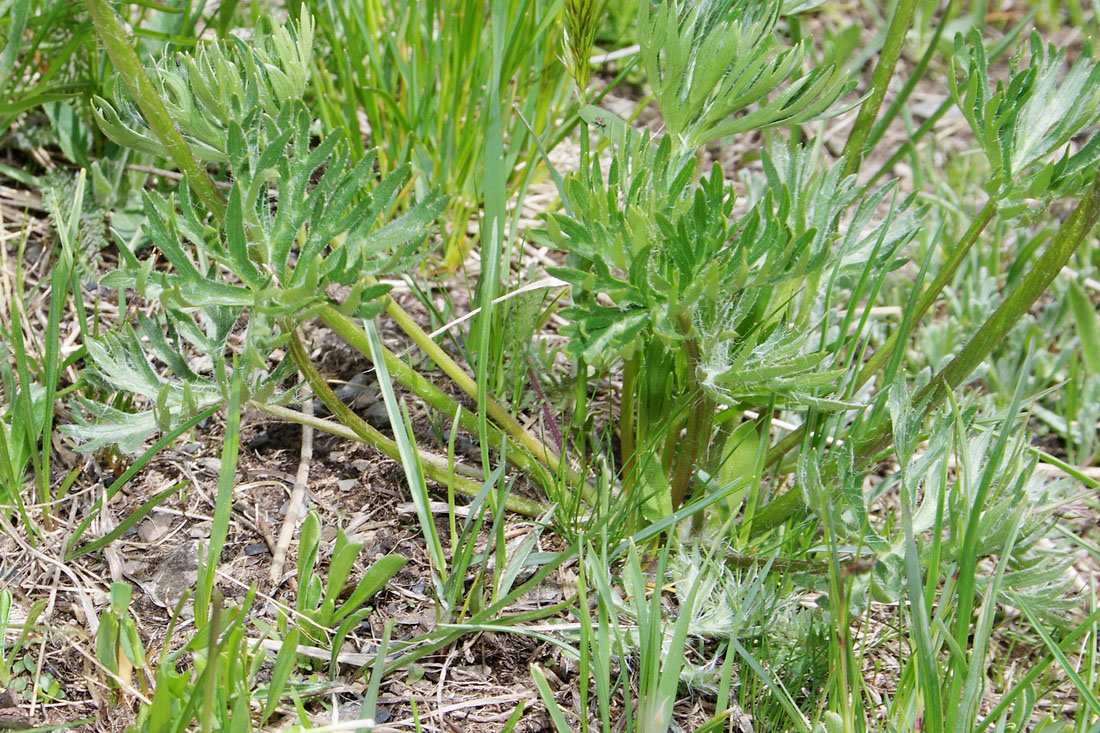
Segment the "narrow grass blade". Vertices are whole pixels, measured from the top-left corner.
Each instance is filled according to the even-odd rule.
[[[86,554],[95,552],[116,540],[128,531],[164,501],[189,483],[185,481],[181,481],[157,494],[142,504],[132,512],[109,533],[69,553],[66,557],[66,562]]]
[[[530,670],[532,678],[555,727],[558,733],[572,733],[573,729],[566,721],[561,709],[553,694],[545,675],[537,664],[532,664]]]
[[[379,690],[382,679],[385,673],[385,661],[387,656],[394,623],[393,620],[387,620],[384,627],[383,634],[378,647],[376,661],[373,667],[361,708],[366,715],[372,718],[376,717],[376,709]]]
[[[430,510],[430,500],[411,429],[396,398],[383,353],[381,341],[373,320],[366,320],[365,326],[373,359],[376,367],[379,385],[400,454],[402,464],[419,521],[427,543],[427,550],[435,568],[436,580],[440,587],[447,571],[447,562],[433,517]]]
[[[196,626],[203,627],[210,618],[209,612],[216,571],[227,534],[233,498],[240,444],[240,399],[243,388],[240,371],[236,369],[231,383],[226,418],[226,423],[212,525],[204,564],[200,568],[196,589],[195,612]]]
[[[1023,359],[1022,366],[1011,404],[1007,410],[996,441],[989,455],[971,506],[957,563],[960,569],[957,590],[957,604],[954,639],[959,648],[964,649],[968,646],[972,622],[972,612],[976,583],[980,521],[985,507],[985,500],[997,475],[1010,436],[1013,432],[1010,428],[1019,412],[1035,352],[1033,344]],[[966,655],[955,657],[952,670],[949,700],[960,701],[963,695],[963,685],[967,676]],[[952,729],[960,709],[952,708],[947,711],[948,727]]]
[[[799,731],[803,733],[810,733],[811,727],[810,723],[799,709],[780,680],[773,677],[747,649],[736,638],[730,638],[730,645],[774,695]]]
[[[1028,606],[1024,604],[1021,608],[1034,629],[1040,636],[1050,652],[1060,665],[1063,671],[1073,684],[1084,702],[1093,710],[1095,714],[1100,715],[1100,700],[1087,683],[1083,680],[1073,664],[1066,655],[1061,646],[1057,643]]]
[[[266,696],[260,718],[260,725],[265,724],[275,710],[294,668],[297,657],[297,649],[300,632],[299,628],[293,628],[285,637],[272,669]]]

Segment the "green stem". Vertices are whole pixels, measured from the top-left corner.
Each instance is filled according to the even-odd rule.
[[[935,23],[935,28],[924,54],[910,73],[899,93],[873,127],[864,145],[873,148],[881,139],[889,125],[898,115],[903,108],[918,84],[924,77],[930,63],[940,45],[940,41],[945,30],[950,24],[958,0],[950,0],[939,21]]]
[[[696,377],[700,356],[698,345],[694,338],[687,338],[684,342],[684,348],[689,360],[689,384],[695,395],[688,421],[685,437],[677,456],[670,483],[673,511],[682,505],[695,472],[700,456],[704,454],[709,440],[714,418],[714,403],[703,390]],[[692,331],[690,320],[685,317],[680,317],[680,325],[686,334]]]
[[[1046,250],[1018,286],[987,319],[962,350],[911,402],[915,405],[923,404],[926,413],[936,409],[946,398],[950,391],[958,387],[989,355],[1048,288],[1100,219],[1100,176],[1098,176],[1064,225],[1060,229]],[[754,521],[753,532],[757,534],[776,527],[802,506],[801,491],[792,490],[774,500],[761,510]],[[892,438],[892,427],[886,424],[878,433],[861,444],[857,450],[856,465],[861,465],[889,446]]]
[[[942,291],[951,280],[968,253],[995,215],[997,208],[997,200],[989,199],[971,223],[967,231],[938,274],[922,296],[915,310],[912,321],[914,325],[920,321],[938,299]],[[891,334],[883,345],[874,353],[861,370],[852,388],[857,390],[861,387],[886,364],[895,349],[900,330],[896,330]],[[805,429],[801,427],[793,431],[771,449],[767,457],[767,465],[775,465],[791,450],[801,444]]]
[[[288,348],[293,359],[314,393],[337,419],[350,429],[361,442],[368,444],[394,460],[401,460],[400,451],[397,444],[367,423],[338,397],[312,363],[304,346],[295,332],[290,330]],[[447,459],[418,451],[426,477],[443,485],[452,485],[456,491],[468,496],[476,496],[482,488],[480,484],[467,478],[452,474],[449,470]],[[546,509],[541,505],[510,495],[505,503],[508,509],[530,516],[538,516]],[[304,424],[300,413],[275,406],[263,406],[262,409],[270,414],[294,420]],[[328,424],[322,425],[315,420],[309,424],[333,432]]]
[[[916,405],[927,401],[926,412],[930,412],[946,400],[947,394],[961,384],[1007,336],[1015,325],[1047,290],[1075,252],[1089,235],[1100,218],[1100,176],[1096,177],[1085,196],[1056,235],[1047,249],[1020,283],[985,322],[958,355],[922,390],[912,400]],[[874,455],[869,447],[859,455]]]
[[[623,491],[623,496],[629,496],[634,484],[632,473],[636,466],[635,455],[636,448],[635,419],[635,393],[638,369],[638,356],[627,359],[624,366],[620,410],[620,427],[621,471]]]
[[[108,0],[84,0],[98,35],[104,45],[112,63],[147,122],[165,147],[169,156],[207,209],[220,221],[224,218],[225,202],[204,169],[199,165],[147,74],[134,48],[130,45],[117,17]]]
[[[894,75],[896,65],[900,56],[906,35],[911,25],[918,0],[898,0],[887,34],[887,37],[872,75],[870,92],[861,107],[844,150],[845,167],[844,172],[846,176],[858,173],[864,154],[864,147],[885,97],[888,86]]]
[[[279,405],[271,405],[258,401],[248,403],[250,406],[273,417],[292,422],[345,439],[377,447],[372,443],[366,441],[361,435],[342,423],[328,419],[309,415],[293,409]],[[463,464],[456,463],[454,467],[457,473],[474,481],[484,481],[484,475],[479,469]],[[441,456],[424,452],[421,456],[421,461],[441,466],[449,461]]]
[[[474,400],[478,399],[477,384],[396,302],[390,299],[386,311],[398,325],[455,384]],[[489,416],[511,437],[554,473],[563,473],[571,483],[578,486],[584,483],[576,473],[546,444],[532,435],[496,401],[486,395],[486,410]]]
[[[696,398],[690,415],[684,441],[679,452],[671,480],[672,506],[674,510],[681,506],[685,498],[700,457],[706,446],[713,422],[715,402],[701,393]]]
[[[480,430],[476,416],[471,410],[462,410],[456,401],[390,351],[383,347],[385,365],[392,377],[431,406],[452,420],[458,415],[460,426],[475,434]],[[321,320],[344,341],[369,359],[371,354],[366,334],[353,320],[333,307],[327,307],[320,314]],[[521,446],[509,436],[505,435],[513,447],[507,451],[507,460],[530,476],[551,496],[556,487],[553,477]]]
[[[576,367],[576,376],[573,417],[572,422],[581,436],[582,450],[587,451],[587,443],[584,436],[584,431],[587,424],[588,388],[588,366],[584,356],[577,358]]]
[[[998,202],[994,199],[989,199],[972,222],[962,239],[918,302],[913,318],[914,324],[920,321],[938,299],[943,290],[954,277],[958,269],[975,243],[996,214]],[[900,331],[895,329],[884,345],[870,358],[860,373],[854,386],[856,390],[861,387],[884,366],[894,350]]]

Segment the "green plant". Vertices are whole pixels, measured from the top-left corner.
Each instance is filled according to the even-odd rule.
[[[659,583],[650,593],[638,548],[629,543],[623,568],[626,598],[619,600],[606,579],[606,558],[590,548],[586,554],[591,567],[588,576],[582,571],[578,601],[581,635],[579,650],[570,650],[579,660],[582,710],[580,730],[591,729],[587,715],[590,675],[595,684],[596,710],[600,731],[611,731],[610,705],[613,692],[622,692],[626,701],[637,695],[637,703],[626,708],[622,722],[629,728],[665,730],[672,720],[672,710],[686,662],[683,654],[671,652],[685,647],[693,620],[696,598],[702,586],[699,576],[683,578],[676,590],[681,602],[681,613],[673,623],[663,613],[664,590]],[[532,664],[531,674],[556,729],[561,733],[577,729],[568,724],[542,670]],[[620,626],[616,613],[621,605],[628,605],[636,631],[630,633]],[[665,578],[669,565],[669,546],[665,545],[658,558],[654,570],[656,578]],[[636,653],[638,687],[636,693],[630,687],[625,669],[630,655]],[[584,588],[590,580],[596,593],[597,619],[592,620]],[[619,667],[618,674],[612,674],[612,664]]]
[[[51,678],[41,680],[35,685],[32,677],[38,673],[38,667],[31,655],[23,650],[38,618],[46,608],[47,604],[45,600],[38,601],[31,605],[19,627],[19,633],[10,645],[6,643],[8,631],[17,627],[12,618],[12,595],[8,588],[0,589],[0,640],[6,640],[0,652],[0,684],[3,688],[24,691],[37,685],[49,697],[58,698],[60,693],[56,681]]]
[[[318,315],[354,348],[372,357],[365,333],[350,317],[374,318],[384,308],[467,393],[477,396],[477,384],[391,300],[377,277],[406,265],[447,199],[431,191],[415,206],[382,225],[411,171],[408,165],[376,180],[371,153],[350,168],[348,144],[336,133],[312,150],[309,118],[302,101],[289,100],[274,119],[263,110],[270,70],[255,64],[255,53],[291,68],[283,75],[296,79],[308,72],[302,53],[280,54],[273,49],[294,46],[288,31],[254,38],[255,49],[239,43],[179,65],[181,78],[167,83],[177,97],[186,96],[191,88],[218,88],[224,75],[234,75],[230,88],[242,90],[226,104],[206,106],[196,102],[146,106],[145,97],[137,97],[139,110],[152,129],[171,128],[185,152],[166,144],[164,152],[194,161],[185,139],[174,129],[177,116],[185,120],[184,129],[226,129],[225,151],[233,178],[227,203],[205,183],[205,174],[193,175],[203,199],[197,202],[182,188],[177,200],[148,194],[145,209],[153,242],[173,266],[173,273],[151,270],[151,261],[126,252],[122,266],[105,281],[113,286],[135,287],[141,294],[161,300],[166,322],[141,322],[151,350],[178,378],[168,381],[144,365],[143,347],[128,329],[88,346],[109,384],[152,400],[157,408],[135,420],[105,414],[104,427],[73,428],[71,433],[91,440],[86,450],[105,440],[119,441],[119,423],[126,421],[131,449],[146,435],[224,397],[229,384],[224,346],[241,313],[251,313],[243,338],[244,399],[269,410],[291,397],[277,388],[296,364],[322,402],[358,437],[398,459],[401,449],[342,404],[315,370],[294,331],[303,320]],[[491,399],[485,409],[517,445],[508,457],[546,485],[552,479],[532,458],[545,461],[553,472],[562,468],[556,455]],[[457,403],[386,349],[383,358],[394,377],[448,417],[459,415]],[[427,475],[473,496],[478,486],[462,476],[452,476],[441,458],[424,455]],[[215,366],[209,376],[196,374],[172,352],[186,344],[207,356]],[[151,83],[137,61],[120,51],[116,61],[134,67],[121,77],[135,88]],[[168,324],[182,337],[175,347],[154,333]],[[177,232],[198,248],[202,256],[195,261],[177,242]],[[280,346],[293,357],[274,368],[268,358]],[[282,204],[273,211],[266,198],[268,185],[273,185]],[[325,291],[337,284],[349,290],[337,303]],[[122,141],[142,132],[125,127],[111,132]],[[477,430],[474,416],[466,412],[462,424]],[[219,199],[214,209],[204,200],[212,194]],[[278,416],[307,419],[283,409]],[[214,215],[214,228],[204,221],[207,211]],[[103,116],[109,127],[122,117]],[[540,510],[528,503],[523,510],[535,514]],[[106,25],[104,33],[117,33],[117,27]],[[373,196],[365,187],[373,180]]]
[[[156,664],[152,698],[142,708],[131,731],[254,731],[250,712],[253,697],[265,701],[264,718],[270,717],[272,706],[285,691],[287,680],[279,671],[285,664],[279,665],[265,687],[260,685],[261,669],[265,656],[258,641],[249,638],[247,622],[254,597],[254,589],[243,600],[239,607],[226,606],[217,591],[211,596],[208,619],[199,623],[196,634],[178,650],[170,653],[165,644]],[[279,655],[279,661],[297,652],[297,631],[286,637],[287,653]],[[168,637],[172,636],[180,610],[186,598],[182,598],[169,624]],[[190,655],[194,668],[181,670],[177,667],[185,655]]]
[[[491,110],[501,110],[500,124],[510,143],[504,163],[505,177],[520,197],[535,171],[539,146],[549,148],[556,120],[570,113],[565,72],[556,60],[556,28],[563,0],[509,0],[498,8],[473,0],[442,0],[427,3],[362,0],[346,3],[311,0],[294,4],[308,9],[318,19],[325,48],[317,62],[318,108],[325,122],[358,140],[361,113],[369,126],[372,144],[380,147],[380,164],[385,171],[410,163],[419,181],[415,195],[423,196],[425,184],[444,188],[451,195],[444,216],[444,266],[453,270],[460,266],[464,255],[479,239],[468,234],[469,221],[478,219],[486,196],[479,174],[492,156],[486,135]],[[485,48],[498,45],[503,44],[498,68]]]
[[[561,203],[536,236],[565,253],[566,263],[549,271],[568,284],[570,300],[561,310],[499,304],[519,246],[519,214],[507,205],[535,176],[535,151],[558,140],[546,121],[565,110],[565,75],[547,58],[559,48],[548,32],[564,10],[569,71],[585,101],[601,5],[582,3],[309,4],[319,26],[295,3],[296,26],[257,24],[248,41],[226,34],[238,5],[226,2],[217,20],[218,41],[160,58],[147,71],[105,2],[88,3],[121,82],[94,102],[97,122],[115,142],[176,164],[188,186],[143,191],[140,235],[119,242],[120,266],[104,281],[129,301],[155,306],[112,332],[88,333],[77,424],[64,428],[91,449],[117,444],[135,452],[158,430],[172,437],[226,402],[230,405],[210,543],[196,594],[195,674],[163,658],[142,726],[243,727],[253,700],[268,725],[293,687],[299,640],[331,645],[330,676],[343,638],[366,615],[365,601],[403,562],[390,556],[339,600],[361,547],[338,534],[327,579],[317,576],[320,519],[307,518],[300,545],[297,608],[264,632],[282,641],[267,687],[256,682],[262,661],[238,611],[221,607],[213,579],[228,532],[242,405],[370,444],[402,464],[426,547],[439,625],[423,637],[392,642],[387,631],[372,668],[364,710],[372,713],[380,679],[474,632],[516,631],[552,643],[578,661],[583,726],[610,729],[616,697],[628,702],[627,728],[670,722],[684,686],[716,696],[706,731],[732,727],[736,702],[772,729],[861,731],[884,709],[897,730],[1026,726],[1034,696],[1032,675],[1004,694],[1023,703],[981,718],[977,702],[997,685],[987,666],[1004,604],[1022,610],[1026,635],[1092,705],[1095,679],[1075,672],[1068,644],[1095,639],[1095,613],[1077,630],[1059,621],[1080,603],[1067,595],[1063,562],[1043,546],[1072,491],[1038,479],[1019,415],[1031,414],[1067,441],[1067,459],[1087,463],[1095,453],[1097,319],[1089,283],[1096,265],[1088,246],[1100,210],[1098,65],[1088,44],[1074,58],[1037,40],[1016,45],[1024,20],[990,45],[984,3],[969,3],[971,34],[951,40],[927,0],[893,2],[873,43],[858,50],[859,32],[843,27],[818,46],[799,16],[819,3],[733,0],[643,2],[637,10],[640,62],[666,129],[651,137],[603,108],[582,107],[581,169],[560,181]],[[480,214],[481,275],[470,297],[472,329],[454,337],[472,376],[390,298],[382,279],[413,268],[441,217],[450,264],[465,248],[465,220]],[[19,487],[29,461],[49,497],[48,425],[58,363],[26,352],[4,371],[6,486]],[[562,440],[540,439],[517,418],[526,392],[525,335],[552,315],[565,317],[566,352],[577,364]],[[338,399],[311,359],[301,327],[316,318],[374,364],[394,437],[384,436]],[[872,600],[891,602],[905,660],[892,698],[877,702],[868,688],[862,618]],[[938,172],[928,132],[953,104],[970,127],[978,155],[956,155]],[[463,403],[383,345],[377,322],[387,316],[469,400]],[[502,616],[512,602],[575,559],[579,578],[560,604]],[[536,552],[542,527],[510,546],[503,508],[543,517],[568,543],[559,553]],[[950,97],[918,128],[907,102],[922,78],[948,65]],[[414,441],[409,399],[428,405],[432,424],[451,431],[447,456],[430,454]],[[781,620],[798,640],[829,634],[825,664],[757,628]],[[531,676],[558,730],[574,725],[538,666]],[[336,418],[322,421],[288,407],[303,380]],[[1067,308],[1046,308],[1037,327],[1026,319],[1072,258],[1081,272],[1053,286]],[[549,496],[551,506],[520,498],[505,467],[516,467]],[[481,470],[455,460],[456,432],[479,436]],[[578,623],[556,636],[523,626],[568,610]],[[442,524],[431,514],[429,479],[447,488],[448,513]],[[62,152],[78,160],[82,137],[54,108],[55,127],[71,130]],[[438,110],[476,96],[464,128]],[[853,71],[874,56],[865,97],[855,101]],[[800,588],[821,594],[797,615],[782,601]],[[730,141],[741,157],[704,167],[716,144]],[[839,134],[827,118],[858,106],[851,132]],[[1033,355],[1033,333],[1055,330],[1057,345]],[[876,183],[904,158],[913,180]],[[360,149],[362,111],[380,150]],[[121,528],[70,553],[97,551],[125,531]],[[898,65],[913,73],[887,107]],[[160,493],[130,516],[134,521],[170,494]],[[1016,49],[1001,83],[996,59]],[[1050,224],[1066,201],[1076,207],[1066,220]],[[456,494],[471,498],[459,524]],[[960,388],[980,378],[988,395]],[[911,139],[891,150],[901,126]]]
[[[75,358],[62,360],[59,330],[69,291],[74,290],[76,254],[84,179],[81,175],[75,186],[76,205],[65,214],[58,210],[60,249],[50,277],[51,298],[40,349],[29,348],[22,324],[27,313],[23,293],[17,293],[10,306],[13,319],[4,333],[5,339],[0,345],[0,351],[7,352],[0,368],[0,381],[8,408],[0,420],[0,485],[4,502],[12,501],[18,506],[23,520],[32,524],[23,509],[21,489],[29,465],[32,470],[38,501],[49,501],[56,487],[63,493],[71,483],[71,477],[55,487],[51,478],[51,457],[50,437],[53,433],[54,401],[70,391],[61,387],[62,371],[74,362]],[[20,263],[15,276],[21,281],[23,237],[19,250]]]
[[[316,573],[320,538],[320,521],[315,513],[309,513],[302,527],[299,542],[297,612],[313,623],[304,626],[304,633],[313,638],[322,638],[323,629],[336,627],[334,640],[328,640],[333,651],[332,665],[347,633],[361,622],[371,610],[362,606],[393,577],[406,564],[406,559],[398,555],[387,555],[372,563],[344,600],[340,600],[346,583],[362,548],[362,543],[348,541],[342,530],[338,531],[332,551],[327,575],[323,578]]]
[[[144,647],[138,634],[135,622],[130,612],[132,586],[125,583],[112,583],[110,593],[110,608],[100,617],[96,638],[96,648],[97,658],[108,674],[106,685],[117,690],[120,685],[132,687],[134,671],[138,673],[140,686],[144,689],[146,685],[145,677],[147,662]]]
[[[641,2],[638,21],[642,64],[662,112],[662,118],[678,149],[689,154],[709,142],[736,134],[781,125],[796,125],[836,112],[833,105],[855,85],[826,53],[826,61],[805,74],[802,68],[811,47],[808,38],[789,48],[780,48],[774,31],[780,15],[803,3],[762,3],[751,0],[731,0],[702,3],[670,2],[657,4]],[[733,117],[758,102],[754,111]]]
[[[75,97],[90,86],[91,65],[84,51],[93,36],[92,29],[81,23],[76,5],[51,3],[38,0],[11,0],[0,5],[0,130],[8,132],[11,124],[21,113],[45,105],[56,104]],[[18,175],[10,166],[4,165],[0,170]]]
[[[694,160],[701,143],[746,129],[809,119],[827,111],[818,94],[785,93],[760,108],[781,115],[772,119],[753,113],[727,121],[731,114],[764,96],[799,66],[806,49],[778,52],[768,42],[746,43],[744,48],[713,48],[740,33],[753,17],[753,38],[771,39],[777,14],[742,2],[689,7],[671,3],[642,24],[643,52],[651,72],[667,75],[669,88],[656,87],[670,133],[656,143],[596,108],[586,109],[585,120],[606,134],[617,148],[605,181],[595,157],[564,183],[563,198],[570,213],[550,215],[545,239],[569,253],[569,267],[550,270],[573,286],[573,306],[566,310],[572,355],[602,369],[622,363],[623,383],[620,431],[624,493],[640,485],[650,518],[666,515],[685,501],[698,469],[726,484],[756,460],[749,455],[735,465],[730,462],[742,440],[712,443],[718,404],[744,409],[843,408],[846,404],[833,396],[844,370],[823,368],[831,354],[844,353],[859,333],[830,344],[821,338],[821,322],[849,323],[855,314],[837,309],[830,313],[829,290],[853,282],[856,296],[871,291],[895,262],[894,254],[916,231],[903,203],[891,207],[892,218],[872,224],[872,212],[888,199],[890,188],[864,193],[838,167],[817,174],[820,151],[773,146],[765,159],[765,178],[757,183],[747,212],[734,217],[737,199],[718,168],[697,179]],[[850,87],[825,67],[798,82],[815,89],[830,78],[829,104]],[[750,88],[738,104],[729,85],[756,83],[756,68],[777,69],[775,77]],[[738,432],[735,411],[723,413],[727,436]],[[838,229],[843,213],[854,210],[854,220],[842,237]],[[687,84],[677,65],[692,65],[691,84]]]
[[[736,11],[743,27],[776,11],[771,6],[724,2],[691,5],[670,2],[644,6],[640,46],[669,134],[653,142],[604,110],[588,107],[582,115],[613,146],[606,174],[594,154],[561,187],[565,213],[549,213],[543,240],[566,252],[569,266],[550,270],[572,286],[565,332],[583,383],[587,367],[623,375],[617,421],[621,512],[639,504],[647,521],[668,516],[686,500],[728,492],[728,498],[694,519],[694,537],[757,546],[802,507],[819,520],[828,561],[822,582],[837,643],[831,648],[830,707],[820,723],[830,730],[859,730],[866,711],[850,622],[863,608],[870,588],[888,599],[906,595],[912,600],[915,662],[907,674],[921,697],[910,725],[953,729],[973,724],[981,688],[976,665],[986,654],[991,613],[1013,590],[1046,606],[1052,616],[1069,608],[1062,566],[1035,549],[1037,539],[1048,534],[1057,488],[1036,484],[1018,446],[1003,463],[1022,386],[991,451],[992,433],[981,433],[968,412],[925,427],[1023,317],[1090,234],[1097,219],[1096,85],[1088,81],[1097,67],[1089,45],[1065,71],[1065,55],[1032,39],[1026,63],[1018,56],[1007,80],[990,89],[988,53],[978,32],[955,42],[952,92],[988,160],[987,201],[951,249],[927,249],[903,301],[900,327],[886,334],[875,326],[867,307],[887,285],[899,255],[917,233],[912,203],[856,182],[869,147],[882,138],[874,125],[916,3],[897,3],[878,64],[840,163],[822,171],[819,140],[806,148],[778,138],[762,153],[764,176],[747,179],[748,201],[740,209],[721,171],[697,172],[698,146],[714,137],[767,126],[784,114],[785,91],[738,117],[726,89],[738,82],[741,66],[777,69],[785,54],[763,42],[730,60],[716,49],[736,35],[717,21]],[[1077,209],[1006,295],[977,310],[976,330],[962,348],[906,391],[903,346],[993,221],[1017,224],[1035,220],[1051,201],[1078,198]],[[902,461],[903,530],[888,540],[876,534],[863,487],[869,468],[883,456]],[[969,436],[985,471],[936,505],[919,480],[943,452],[946,438]],[[941,581],[952,610],[953,638],[945,641],[928,614]],[[775,479],[768,469],[792,476],[795,488],[767,503],[762,500]],[[783,439],[771,439],[771,417],[778,414],[802,424]],[[974,567],[993,548],[1001,560],[992,576],[978,578]],[[874,560],[872,574],[846,571],[846,563],[865,554]],[[938,655],[946,643],[953,649],[947,685],[942,684]],[[1078,297],[1077,316],[1088,339],[1094,314]],[[909,467],[918,435],[931,441],[925,453]],[[947,581],[940,568],[964,568],[956,586]],[[976,615],[977,590],[992,584]],[[828,106],[807,110],[807,118],[828,113]],[[976,616],[982,634],[970,636]]]
[[[1033,212],[1019,199],[1032,195],[1048,201],[1054,196],[1081,196],[1077,207],[1027,274],[980,326],[960,352],[913,400],[929,411],[945,402],[948,390],[959,386],[1002,340],[1048,287],[1089,233],[1100,215],[1100,181],[1096,174],[1100,144],[1095,132],[1080,147],[1066,147],[1072,138],[1096,122],[1100,111],[1094,89],[1085,81],[1098,71],[1090,47],[1086,47],[1065,78],[1060,80],[1060,54],[1046,50],[1033,38],[1029,65],[989,92],[987,57],[978,37],[971,35],[968,45],[958,41],[954,58],[958,69],[966,69],[961,81],[952,82],[955,95],[993,167],[987,188],[989,198],[933,281],[919,296],[914,290],[913,314],[906,316],[907,328],[917,323],[930,308],[988,225],[999,213],[1010,222]],[[891,430],[872,419],[857,424],[864,433],[857,461],[866,461],[888,446]],[[856,384],[863,385],[892,359],[896,364],[895,337],[863,366]],[[799,494],[790,492],[764,510],[762,526],[770,527],[799,504]],[[797,445],[805,433],[796,431],[772,451],[773,461]],[[882,403],[873,415],[881,415]]]

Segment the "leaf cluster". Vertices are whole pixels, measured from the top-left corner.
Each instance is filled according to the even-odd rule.
[[[985,188],[992,197],[1006,199],[1035,198],[1049,200],[1055,197],[1077,195],[1095,175],[1100,153],[1100,133],[1094,133],[1083,143],[1070,145],[1079,134],[1100,122],[1100,65],[1094,57],[1092,43],[1086,43],[1075,61],[1066,68],[1066,50],[1044,45],[1035,33],[1028,44],[1029,58],[1025,65],[1017,56],[1006,80],[990,85],[990,61],[980,35],[975,31],[966,37],[957,36],[949,81],[952,94],[994,170]],[[1029,204],[1010,201],[1005,207],[1007,215],[1023,213]]]
[[[131,291],[162,306],[159,316],[138,318],[138,326],[89,340],[88,349],[101,384],[152,400],[155,412],[133,418],[105,405],[85,405],[100,418],[99,425],[72,425],[70,433],[90,441],[86,450],[112,441],[134,451],[154,428],[166,429],[225,396],[235,353],[246,370],[245,388],[248,399],[280,400],[279,384],[294,373],[289,359],[271,364],[287,333],[340,293],[339,306],[346,314],[372,318],[381,310],[388,288],[375,279],[406,265],[445,204],[445,197],[433,192],[399,216],[391,216],[395,200],[410,177],[408,165],[381,177],[375,172],[373,151],[351,164],[349,144],[340,134],[317,137],[305,103],[272,91],[271,104],[279,106],[277,114],[268,114],[257,79],[281,79],[271,90],[302,81],[291,72],[302,60],[298,51],[289,57],[290,72],[245,64],[213,63],[208,51],[177,63],[189,71],[189,85],[178,92],[222,85],[244,91],[230,96],[226,106],[208,108],[199,95],[175,107],[176,114],[195,114],[212,129],[224,122],[223,153],[230,173],[225,221],[214,221],[184,186],[172,194],[144,192],[144,238],[118,242],[120,265],[103,279],[103,285]],[[290,31],[278,31],[276,47],[292,43]],[[234,45],[238,59],[251,55],[251,46]],[[220,119],[244,99],[241,115]],[[222,79],[232,72],[237,86]],[[141,250],[148,243],[157,257]]]
[[[167,55],[149,74],[154,93],[161,98],[195,156],[204,161],[225,163],[229,161],[229,135],[233,121],[249,121],[260,115],[277,116],[287,105],[303,99],[310,79],[314,28],[309,13],[303,13],[297,25],[277,26],[265,34],[260,28],[248,42],[234,36],[201,46],[196,54]],[[121,145],[167,158],[167,151],[128,95],[120,79],[116,78],[111,99],[94,96],[92,109],[98,124],[107,136]]]
[[[564,198],[571,213],[548,215],[546,238],[570,254],[570,264],[550,271],[573,286],[574,304],[565,311],[571,353],[595,365],[609,365],[647,351],[651,340],[673,355],[684,350],[686,342],[696,342],[701,382],[717,396],[728,399],[769,398],[800,392],[805,396],[837,379],[838,374],[821,366],[827,354],[807,352],[807,337],[821,316],[819,286],[827,276],[841,278],[861,272],[871,258],[879,271],[893,267],[893,253],[916,232],[914,219],[899,214],[884,223],[873,217],[892,189],[885,187],[860,200],[843,236],[837,239],[841,215],[858,201],[854,180],[842,178],[839,166],[817,174],[808,150],[789,152],[779,145],[764,156],[766,177],[755,201],[745,209],[717,166],[696,182],[693,159],[676,158],[668,136],[655,143],[641,134],[628,138],[615,153],[605,180],[597,160],[564,182]]]
[[[360,623],[373,610],[363,605],[388,582],[406,564],[406,558],[391,554],[380,558],[371,565],[343,600],[345,586],[362,549],[362,542],[349,542],[342,529],[338,531],[332,550],[327,576],[323,579],[315,572],[319,557],[321,520],[312,511],[303,523],[298,549],[298,590],[296,608],[309,622],[302,627],[306,634],[318,640],[323,640],[325,628],[338,625],[335,640],[331,643],[334,659],[346,634]]]
[[[806,72],[803,67],[811,48],[809,38],[780,50],[775,30],[784,4],[757,0],[706,0],[702,2],[678,1],[655,4],[646,1],[640,5],[638,21],[642,63],[659,104],[669,133],[688,151],[712,141],[747,131],[806,122],[835,113],[834,104],[854,87],[838,63],[829,61]],[[734,116],[756,105],[755,109],[740,116]]]

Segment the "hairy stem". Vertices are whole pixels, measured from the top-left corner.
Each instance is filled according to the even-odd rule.
[[[700,358],[700,352],[698,342],[690,336],[684,342],[685,351],[689,361],[689,387],[694,396],[684,440],[678,453],[670,481],[672,505],[673,510],[678,509],[685,499],[700,458],[705,456],[714,419],[715,404],[705,393],[696,376]],[[693,328],[689,318],[682,315],[679,319],[679,325],[686,335],[692,333]]]
[[[401,460],[400,452],[397,444],[367,423],[337,396],[313,364],[296,332],[290,330],[288,347],[291,355],[303,376],[317,396],[328,409],[363,442],[375,448],[392,459]],[[453,485],[455,491],[468,496],[476,496],[482,488],[480,484],[467,478],[451,474],[446,458],[418,451],[426,477],[444,485]],[[529,502],[510,495],[505,505],[508,509],[530,516],[538,516],[544,508],[533,502]],[[300,414],[290,410],[277,410],[273,407],[264,407],[269,414],[290,418]],[[314,422],[314,427],[326,428]],[[301,418],[293,417],[296,421],[301,422]]]
[[[938,22],[934,22],[934,30],[923,55],[909,74],[904,85],[882,116],[874,125],[865,143],[866,147],[873,148],[879,142],[891,122],[898,116],[918,84],[924,77],[931,61],[937,53],[943,33],[947,29],[954,14],[958,0],[950,0]]]
[[[939,297],[942,291],[951,280],[966,256],[995,215],[997,208],[997,201],[990,198],[974,219],[967,231],[938,274],[922,296],[915,310],[912,322],[915,325],[924,317]],[[901,330],[895,330],[881,347],[874,353],[861,370],[854,385],[854,389],[859,389],[887,363],[896,346]],[[767,457],[767,465],[775,465],[791,450],[800,444],[804,435],[804,428],[800,427],[789,434],[771,449]]]
[[[148,76],[108,0],[85,0],[85,4],[92,18],[96,31],[121,79],[149,125],[165,147],[169,156],[207,209],[220,221],[224,218],[226,204],[204,169],[199,165]]]
[[[689,417],[685,438],[677,458],[671,479],[671,493],[673,510],[679,508],[686,497],[691,480],[695,473],[700,457],[704,455],[713,422],[715,402],[701,392],[696,398]]]
[[[925,412],[930,412],[944,402],[949,392],[956,388],[980,365],[1049,287],[1073,254],[1092,231],[1100,217],[1100,176],[1098,176],[1071,215],[1055,236],[1046,250],[1018,286],[987,319],[957,356],[933,378],[931,382],[913,398],[913,405],[924,405]],[[754,520],[753,533],[757,534],[776,527],[803,506],[801,492],[796,489],[776,498],[759,512]],[[886,424],[879,432],[861,444],[857,450],[856,464],[861,465],[889,446],[892,440],[892,427]]]
[[[846,176],[858,173],[865,152],[864,147],[884,99],[889,84],[894,76],[895,68],[901,53],[905,37],[911,25],[918,0],[898,0],[887,34],[886,40],[872,75],[870,91],[860,108],[857,118],[844,150],[845,167],[844,172]]]

